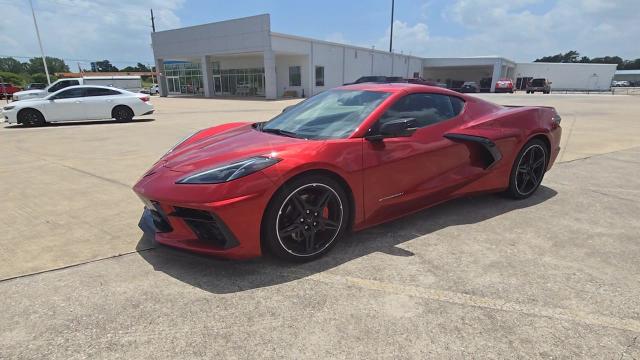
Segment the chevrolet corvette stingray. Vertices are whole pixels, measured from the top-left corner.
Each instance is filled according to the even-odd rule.
[[[503,192],[516,199],[526,198],[535,193],[558,154],[561,134],[560,117],[552,107],[500,106],[475,97],[436,87],[414,84],[369,84],[346,85],[318,94],[287,109],[269,121],[255,123],[235,122],[200,130],[172,148],[144,174],[133,188],[145,206],[139,226],[159,243],[203,254],[239,259],[259,256],[265,250],[287,260],[308,261],[322,256],[350,231],[358,231],[452,199],[478,193]]]

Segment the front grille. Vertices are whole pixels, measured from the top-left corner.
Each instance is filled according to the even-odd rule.
[[[199,240],[221,248],[229,248],[236,245],[237,242],[231,233],[217,216],[210,212],[202,210],[180,207],[174,207],[174,212],[170,216],[178,217],[184,221],[199,239]]]

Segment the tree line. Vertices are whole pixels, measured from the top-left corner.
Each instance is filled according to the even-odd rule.
[[[41,57],[30,58],[27,62],[22,62],[12,57],[0,57],[0,76],[4,82],[11,83],[18,86],[23,86],[29,83],[47,83],[43,62]],[[90,71],[103,72],[146,72],[153,71],[153,67],[150,68],[142,63],[137,63],[136,66],[129,66],[119,69],[115,66],[111,64],[109,60],[92,62]],[[54,74],[57,73],[70,72],[70,69],[63,59],[54,57],[46,57],[47,67],[52,81],[58,80]]]
[[[574,50],[572,50],[565,53],[561,53],[536,59],[534,62],[564,63],[585,63],[608,64],[617,64],[617,70],[633,70],[640,69],[640,58],[633,60],[625,60],[618,56],[607,56],[590,58],[586,56],[580,56],[580,53]]]

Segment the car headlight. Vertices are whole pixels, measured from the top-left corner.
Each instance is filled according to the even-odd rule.
[[[15,106],[6,106],[2,109],[5,111],[11,110],[15,108]]]
[[[240,178],[261,170],[278,163],[281,159],[273,157],[259,156],[246,159],[195,173],[188,176],[177,181],[178,184],[215,184],[227,182],[236,179]]]

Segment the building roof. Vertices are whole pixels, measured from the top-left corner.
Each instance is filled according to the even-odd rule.
[[[640,75],[640,69],[636,69],[638,70],[616,70],[615,74],[618,75]]]

